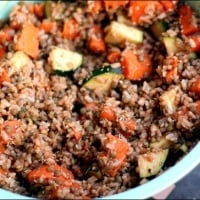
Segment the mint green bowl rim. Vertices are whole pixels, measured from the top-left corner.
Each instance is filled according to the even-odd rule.
[[[194,148],[183,158],[172,167],[167,170],[152,180],[144,184],[128,190],[124,192],[117,194],[101,198],[99,199],[146,199],[152,197],[158,193],[166,189],[181,179],[194,169],[200,162],[200,155],[199,157],[200,149],[200,142],[198,142]],[[3,19],[8,17],[12,7],[18,3],[18,1],[0,1],[0,19]],[[5,199],[33,199],[30,197],[24,196],[2,189],[0,189],[0,197],[2,197]],[[30,2],[35,2],[33,1],[27,1]]]

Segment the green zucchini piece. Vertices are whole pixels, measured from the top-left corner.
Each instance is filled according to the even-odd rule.
[[[133,43],[142,43],[143,39],[143,31],[135,27],[126,25],[118,22],[117,21],[113,21],[105,30],[106,34],[105,39],[106,42],[115,45],[120,44],[126,41]]]
[[[55,74],[55,71],[58,75],[60,71],[60,74],[68,73],[69,72],[74,71],[79,67],[82,65],[83,60],[83,56],[80,54],[76,52],[75,52],[65,49],[58,47],[53,47],[50,52],[48,60],[52,68],[52,70]]]
[[[123,24],[127,24],[125,25],[131,26],[132,24],[133,23],[129,20],[131,19],[129,19],[122,14],[120,12],[117,16],[117,22]]]
[[[12,67],[14,72],[20,72],[23,68],[24,67],[25,67],[31,63],[32,63],[31,59],[22,51],[16,51],[8,61],[9,65]]]
[[[51,5],[51,1],[47,1],[49,0],[45,1],[45,8],[44,6],[45,15],[47,18],[51,18],[51,11],[52,13]]]
[[[163,21],[157,21],[155,22],[151,25],[150,30],[155,38],[160,39],[160,36],[161,38],[163,32],[165,32],[168,28],[169,27],[167,22]]]
[[[123,78],[123,77],[122,73],[121,68],[113,68],[110,66],[105,66],[98,69],[94,70],[91,76],[92,77],[90,77],[84,81],[83,87],[87,88],[87,89],[99,91],[104,92],[108,91],[111,88],[113,81],[118,81]]]
[[[158,174],[159,172],[162,168],[166,160],[168,153],[169,150],[167,149],[162,149],[155,152],[149,152],[145,154],[139,156],[138,159],[139,176],[142,178],[144,178],[152,176]]]
[[[199,56],[194,52],[190,52],[192,53],[189,53],[188,58],[191,59],[195,59]]]
[[[162,137],[159,141],[153,142],[150,144],[150,148],[155,149],[165,149],[170,147],[171,143],[171,142],[164,137]]]
[[[178,50],[177,44],[177,40],[176,42],[177,38],[175,37],[163,37],[163,42],[164,44],[168,55],[170,55],[170,56],[175,54]]]
[[[184,153],[187,153],[188,152],[188,148],[186,144],[185,143],[181,145],[179,149],[180,150]]]

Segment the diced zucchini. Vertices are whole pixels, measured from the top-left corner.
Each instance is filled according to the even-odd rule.
[[[117,17],[117,21],[122,24],[127,24],[125,25],[131,26],[132,24],[132,22],[127,18],[123,15],[122,14],[118,14]]]
[[[19,72],[23,67],[30,63],[31,63],[31,59],[23,52],[22,51],[18,51],[16,52],[15,52],[11,58],[10,58],[8,62],[11,67],[12,67],[15,72]]]
[[[163,41],[168,55],[170,55],[170,56],[175,54],[178,50],[177,45],[177,41],[176,43],[177,38],[175,37],[163,37]]]
[[[186,144],[182,144],[179,149],[184,153],[187,153],[188,149],[187,145]]]
[[[200,17],[200,1],[198,0],[183,0],[195,11],[196,15]]]
[[[45,15],[47,18],[51,18],[51,11],[52,13],[51,8],[51,1],[45,1],[45,8],[44,6]]]
[[[188,58],[190,59],[194,59],[198,57],[196,53],[195,52],[191,52],[190,54],[189,52]]]
[[[165,149],[170,147],[171,142],[164,137],[162,137],[159,141],[153,142],[150,144],[150,148],[155,149]]]
[[[145,154],[139,156],[138,159],[139,176],[142,178],[144,178],[152,176],[158,174],[161,169],[163,166],[167,157],[168,153],[168,149],[163,149],[156,152],[149,152]]]
[[[120,44],[126,41],[133,43],[142,43],[143,39],[143,32],[137,28],[136,28],[132,26],[128,26],[124,24],[114,21],[107,27],[106,27],[105,31],[106,31],[105,41],[108,43],[115,45]]]
[[[122,73],[121,68],[113,68],[110,66],[104,66],[106,67],[102,67],[93,71],[92,75],[89,79],[85,80],[85,82],[83,86],[88,89],[93,90],[104,92],[108,91],[111,88],[113,81],[118,81],[123,78],[123,77]]]
[[[160,39],[160,36],[161,38],[163,32],[165,32],[168,28],[168,23],[164,21],[157,21],[155,22],[154,22],[150,28],[151,31],[155,38]]]
[[[56,47],[52,48],[49,54],[49,56],[48,60],[51,66],[52,66],[52,70],[54,73],[63,74],[70,72],[75,70],[82,65],[83,60],[83,56],[81,54],[65,49],[59,47]]]

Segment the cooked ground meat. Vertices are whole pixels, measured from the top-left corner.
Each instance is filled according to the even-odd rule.
[[[102,1],[47,1],[43,3],[21,3],[15,6],[11,12],[8,21],[2,23],[0,34],[0,180],[1,188],[25,195],[38,198],[75,199],[103,197],[124,191],[139,185],[158,175],[180,160],[198,142],[198,136],[194,130],[199,127],[200,109],[199,97],[200,93],[200,61],[198,57],[199,45],[194,38],[197,34],[198,19],[188,6],[174,2],[168,7],[159,1],[150,2],[140,5],[139,1],[114,1],[110,2]],[[189,28],[184,26],[182,11],[186,11],[193,21]],[[136,12],[141,5],[143,9],[136,16]]]

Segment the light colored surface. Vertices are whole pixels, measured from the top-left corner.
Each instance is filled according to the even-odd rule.
[[[159,200],[162,199],[167,199],[167,198],[171,192],[175,189],[175,185],[171,185],[170,187],[159,193],[154,196],[153,199]]]
[[[197,166],[200,162],[199,151],[200,153],[200,143],[198,143],[192,151],[184,158],[173,167],[169,169],[164,173],[158,177],[142,185],[135,188],[122,193],[102,198],[103,199],[145,199],[153,196],[169,187],[173,184],[175,183],[186,175]],[[1,19],[8,16],[11,9],[13,5],[14,5],[18,2],[16,1],[0,1],[0,19]],[[32,199],[27,197],[18,195],[4,190],[0,188],[0,198],[7,199]]]

